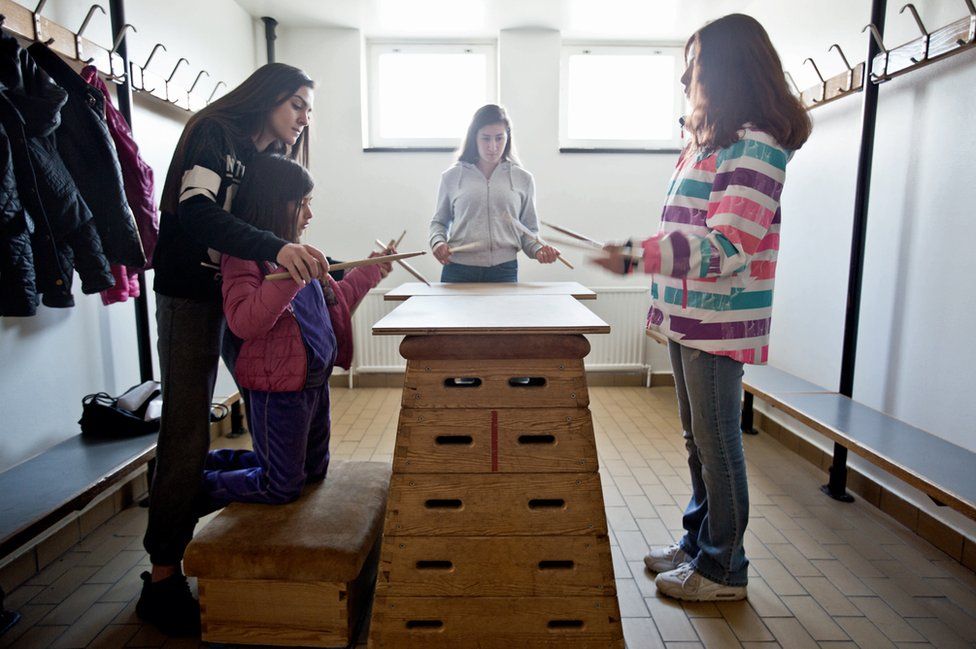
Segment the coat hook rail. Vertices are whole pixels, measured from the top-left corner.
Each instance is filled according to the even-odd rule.
[[[929,32],[914,5],[910,3],[904,5],[900,13],[909,11],[922,35],[913,40],[879,54],[872,63],[872,71],[871,78],[874,83],[881,83],[970,49],[976,45],[976,7],[973,0],[962,0],[967,10],[967,15],[943,27]]]
[[[182,89],[175,100],[170,100],[168,86],[173,80],[179,67],[189,61],[181,57],[167,79],[160,78],[162,88],[146,88],[145,72],[159,50],[167,51],[162,42],[155,45],[143,66],[132,64],[127,71],[117,51],[128,33],[138,33],[137,27],[127,23],[115,35],[111,47],[104,47],[90,40],[84,36],[98,12],[107,15],[106,9],[100,4],[91,4],[77,32],[51,21],[42,15],[48,0],[37,0],[33,10],[13,0],[0,0],[0,24],[6,32],[24,41],[44,43],[65,59],[95,66],[106,79],[116,82],[123,80],[129,74],[133,89],[138,94],[151,95],[185,110],[191,111],[189,94],[196,90],[203,76],[212,77],[207,70],[200,70],[189,89]],[[213,100],[221,86],[227,86],[223,81],[218,81],[206,101],[195,101],[198,107],[208,104]],[[133,69],[140,72],[136,75],[132,74]]]

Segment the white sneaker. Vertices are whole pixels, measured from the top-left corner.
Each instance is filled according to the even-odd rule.
[[[644,563],[649,570],[655,573],[659,573],[675,569],[681,565],[692,560],[692,557],[683,551],[679,544],[673,544],[669,546],[654,548],[650,552],[644,559]]]
[[[658,591],[669,597],[681,600],[698,602],[707,601],[733,601],[745,599],[747,595],[747,586],[728,586],[713,581],[695,571],[691,564],[684,564],[672,570],[658,574],[655,581]]]

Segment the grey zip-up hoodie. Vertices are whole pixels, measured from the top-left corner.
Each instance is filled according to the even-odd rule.
[[[475,164],[459,161],[442,174],[438,193],[435,213],[429,227],[429,241],[431,250],[443,241],[452,247],[475,242],[482,244],[480,248],[451,254],[451,262],[465,265],[487,267],[514,260],[520,248],[532,259],[542,246],[517,228],[507,215],[514,216],[531,231],[538,233],[539,229],[534,200],[535,187],[532,175],[521,167],[510,162],[501,162],[487,179]]]

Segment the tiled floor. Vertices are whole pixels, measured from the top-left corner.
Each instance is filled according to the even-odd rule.
[[[652,579],[643,571],[642,558],[648,545],[667,544],[679,537],[681,513],[689,492],[683,444],[678,430],[672,388],[591,388],[591,400],[602,463],[601,468],[623,624],[628,648],[692,649],[702,647],[799,648],[976,647],[976,576],[875,508],[859,501],[852,505],[838,504],[819,493],[823,474],[764,435],[745,438],[752,507],[745,548],[752,561],[748,602],[684,605],[657,596]],[[23,613],[24,620],[0,639],[0,648],[85,647],[192,647],[196,642],[169,640],[139,623],[134,613],[140,573],[148,563],[141,546],[146,510],[131,507],[114,517],[34,578],[10,594],[7,604]],[[334,393],[334,456],[343,458],[391,460],[400,394],[397,389],[336,389]]]

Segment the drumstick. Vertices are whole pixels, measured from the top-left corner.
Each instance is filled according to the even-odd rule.
[[[470,243],[464,244],[454,247],[449,247],[449,252],[452,253],[475,249],[482,247],[482,242],[472,242]]]
[[[593,239],[587,236],[569,229],[544,221],[539,222],[559,232],[567,235],[576,239],[589,242],[601,248],[606,244],[604,243]]]
[[[423,277],[419,272],[406,262],[397,260],[397,263],[413,276],[423,282],[428,286],[431,286],[430,282]],[[390,244],[384,249],[389,249],[394,247],[396,243],[396,240],[391,240]],[[383,243],[378,239],[374,239],[375,242],[382,250],[384,247]]]
[[[405,236],[407,231],[405,230],[404,230],[401,235],[395,242],[393,245],[394,248],[400,247],[399,246]]]
[[[427,254],[426,251],[417,251],[415,252],[403,253],[363,259],[330,265],[330,271],[335,270],[344,270],[359,267],[395,261]],[[287,272],[279,272],[266,275],[264,279],[271,280],[279,280],[288,279],[292,276]]]
[[[509,217],[518,229],[533,238],[535,242],[541,245],[547,245],[540,238],[538,234],[532,231],[510,214],[508,214]],[[574,269],[573,265],[562,257],[557,249],[557,259],[569,268]]]
[[[583,240],[571,240],[554,237],[550,237],[549,240],[559,243],[563,245],[595,253],[602,252],[603,248],[597,247],[595,244],[587,243]],[[620,246],[621,249],[630,249],[629,257],[633,262],[637,262],[643,260],[643,252],[640,248],[624,246]]]
[[[602,250],[602,247],[584,240],[576,239],[570,239],[552,236],[548,237],[548,242],[553,242],[565,246],[581,250],[592,252],[597,252]]]

